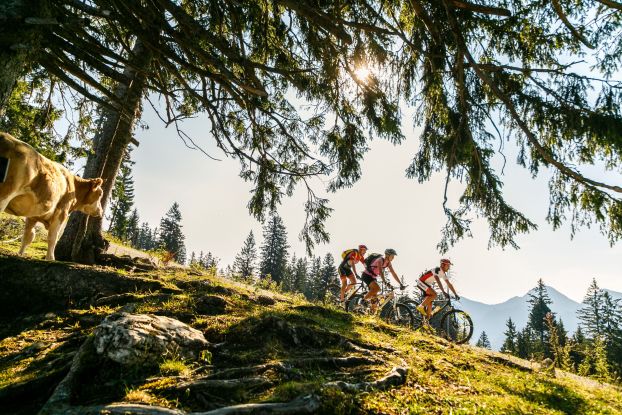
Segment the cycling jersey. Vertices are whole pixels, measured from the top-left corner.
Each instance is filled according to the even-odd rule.
[[[432,269],[427,271],[419,277],[419,280],[427,285],[430,285],[436,282],[435,276],[444,280],[447,284],[448,280],[447,274],[440,267],[436,267]]]
[[[371,276],[374,279],[378,277],[381,273],[384,268],[388,267],[389,263],[387,260],[386,262],[384,257],[379,257],[372,262],[369,267],[365,269],[364,273]]]
[[[364,257],[356,250],[352,250],[343,260],[341,264],[339,265],[338,269],[340,277],[345,277],[354,276],[354,272],[352,270],[351,266],[351,262],[355,264],[358,262],[364,263]]]

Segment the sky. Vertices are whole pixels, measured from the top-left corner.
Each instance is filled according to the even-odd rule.
[[[571,240],[568,225],[555,232],[545,220],[548,207],[548,179],[550,172],[544,171],[534,180],[526,169],[515,166],[511,143],[505,143],[507,162],[502,179],[507,200],[537,224],[539,229],[517,238],[520,249],[494,247],[488,249],[489,230],[484,220],[476,220],[472,228],[474,237],[458,242],[447,254],[455,264],[452,269],[453,282],[460,295],[489,304],[502,302],[513,296],[520,296],[535,286],[539,278],[573,299],[581,301],[593,277],[601,287],[622,292],[622,244],[610,247],[606,238],[595,229],[583,229]],[[209,121],[201,116],[184,122],[183,129],[211,155],[222,160],[212,160],[200,152],[186,147],[173,128],[166,128],[147,104],[142,119],[150,127],[136,132],[140,146],[133,151],[135,189],[135,204],[142,220],[155,227],[174,201],[180,204],[188,256],[193,251],[209,251],[220,258],[220,267],[231,264],[251,229],[259,246],[262,241],[262,225],[249,215],[246,207],[252,186],[240,179],[238,162],[227,158],[216,149],[209,135]],[[442,206],[445,176],[437,175],[423,184],[405,177],[405,170],[418,148],[418,131],[412,125],[412,113],[404,109],[402,129],[407,139],[398,147],[379,139],[373,140],[362,164],[363,177],[351,188],[328,194],[333,212],[326,225],[331,237],[330,243],[318,246],[313,254],[323,256],[329,251],[338,259],[343,251],[363,243],[373,252],[381,252],[390,247],[398,252],[393,266],[412,288],[419,273],[436,265],[441,257],[436,248],[445,219]],[[305,248],[298,235],[303,226],[306,192],[299,188],[292,198],[286,199],[278,210],[287,228],[291,254],[305,255]],[[314,187],[320,195],[324,194],[327,178],[313,180]],[[620,183],[620,178],[592,169],[602,179]],[[381,189],[385,196],[382,200],[369,196]],[[456,197],[459,187],[458,183],[450,188],[450,194]],[[495,163],[500,167],[500,157]]]

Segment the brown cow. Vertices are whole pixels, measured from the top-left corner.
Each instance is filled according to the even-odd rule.
[[[46,259],[54,260],[54,249],[59,238],[62,234],[70,213],[76,209],[94,217],[101,217],[103,213],[101,203],[103,179],[99,178],[93,179],[83,179],[72,174],[63,166],[44,157],[29,145],[5,133],[0,133],[0,157],[9,160],[5,181],[0,183],[0,211],[18,216],[27,217],[19,255],[23,255],[26,248],[32,241],[35,233],[34,227],[37,222],[42,222],[48,230],[48,250]]]

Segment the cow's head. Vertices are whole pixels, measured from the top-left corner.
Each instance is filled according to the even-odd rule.
[[[104,180],[100,178],[96,178],[94,179],[89,179],[84,181],[88,188],[83,194],[82,199],[78,201],[77,209],[88,215],[96,217],[100,217],[103,215],[103,211],[101,203],[101,199],[103,194],[103,190],[101,186]]]

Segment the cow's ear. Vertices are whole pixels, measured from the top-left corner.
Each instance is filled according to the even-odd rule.
[[[103,179],[101,178],[95,178],[97,179],[93,179],[91,185],[92,190],[94,190],[101,186],[103,182]]]

